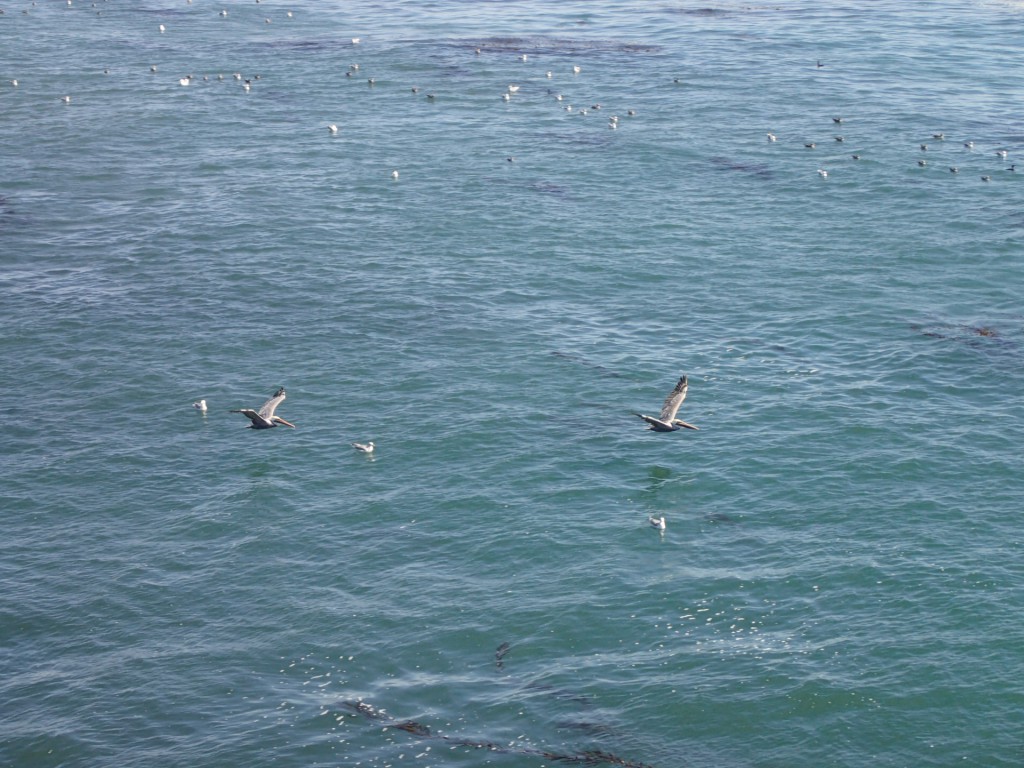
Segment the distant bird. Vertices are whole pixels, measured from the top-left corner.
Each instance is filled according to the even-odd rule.
[[[917,161],[918,165],[922,167],[926,166],[927,165],[927,161],[922,159]]]
[[[920,148],[922,151],[927,151],[928,147],[926,144],[922,144],[921,143]]]
[[[520,87],[519,85],[511,84],[509,85],[508,86],[508,92],[511,93],[515,93],[519,91]]]
[[[666,529],[666,520],[664,516],[656,517],[650,515],[649,521],[652,526],[661,532],[664,532]]]
[[[996,151],[995,154],[1002,159],[1006,159],[1008,154],[1006,150],[1002,149]]]
[[[630,110],[627,110],[627,115],[630,116],[636,116],[636,111],[632,109],[628,109]]]
[[[338,133],[338,128],[336,124],[328,124],[327,128],[330,134],[334,135]]]
[[[675,387],[665,400],[660,414],[657,418],[638,413],[634,414],[649,424],[649,429],[653,431],[664,432],[676,431],[682,427],[695,430],[700,428],[675,418],[676,414],[685,398],[688,390],[688,381],[687,376],[683,375]]]
[[[828,176],[828,172],[826,170],[822,169],[818,169],[817,173],[820,177],[825,178],[829,177]]]
[[[219,15],[222,17],[227,17],[228,13],[228,11],[226,10],[222,10]]]
[[[193,77],[192,75],[189,75],[178,80],[181,86],[187,86],[190,84]]]
[[[256,411],[252,409],[243,409],[231,410],[232,413],[241,413],[251,420],[249,428],[258,429],[266,429],[275,427],[280,423],[295,429],[295,425],[274,414],[275,410],[286,398],[285,389],[282,387]]]
[[[822,68],[825,66],[819,59],[817,62],[817,68]]]
[[[988,182],[991,180],[991,176],[987,175],[980,176],[982,181]]]
[[[503,101],[509,102],[511,99],[511,95],[508,93],[504,93],[502,96]]]
[[[193,403],[193,407],[203,413],[207,413],[207,405],[205,399],[202,399]]]
[[[856,154],[851,155],[851,156],[853,160],[860,160],[862,155]]]
[[[581,67],[577,65],[573,65],[573,73],[578,75],[581,71]]]
[[[522,54],[519,58],[520,60],[524,62],[528,60],[528,58],[527,54]]]
[[[391,177],[396,180],[399,178],[399,171],[394,169],[391,173]]]
[[[355,442],[351,443],[352,447],[356,449],[356,450],[365,454],[373,454],[375,447],[374,443],[371,441],[365,444]]]
[[[66,104],[70,104],[71,102],[71,96],[67,95],[60,98],[61,101]]]
[[[843,123],[843,118],[839,117],[833,117],[832,119],[834,123],[839,124]]]
[[[944,133],[939,132],[941,133],[936,133],[932,134],[932,138],[938,140],[942,140],[946,139]]]
[[[770,132],[766,134],[767,136],[767,140],[770,142],[776,142],[777,140],[777,136]]]
[[[845,140],[846,139],[842,136],[835,136],[835,141],[840,142],[844,142]]]
[[[355,37],[351,39],[352,44],[356,45],[360,43],[361,39],[359,37]]]
[[[803,145],[807,148],[812,149],[816,147],[816,143],[812,142],[808,142],[810,143],[806,143]]]
[[[165,29],[165,25],[161,24],[159,26],[159,31],[162,33],[164,33],[166,28]]]
[[[966,141],[968,142],[964,142],[963,146],[969,149],[973,149],[974,147],[974,142],[972,141]]]
[[[949,168],[950,172],[954,173],[958,173],[959,172],[959,168],[954,166]]]
[[[10,82],[12,87],[18,87],[18,80],[16,79],[12,79]]]
[[[1016,170],[1016,166],[1017,165],[1013,164],[1005,170],[1010,171],[1015,172]]]

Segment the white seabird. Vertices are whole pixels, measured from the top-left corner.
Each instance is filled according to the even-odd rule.
[[[666,518],[663,516],[658,517],[650,516],[649,521],[652,526],[661,532],[664,532],[666,529]]]
[[[829,177],[828,176],[828,172],[826,170],[822,169],[818,169],[817,173],[820,177],[825,178]]]
[[[338,128],[336,124],[328,124],[327,128],[330,134],[334,135],[338,133]]]
[[[675,388],[668,394],[658,418],[638,413],[634,414],[649,424],[649,429],[653,431],[664,432],[676,431],[683,427],[694,430],[699,430],[696,426],[675,418],[678,411],[687,394],[688,386],[688,377],[684,374],[679,380]]]
[[[372,454],[374,450],[375,446],[373,440],[365,444],[354,442],[350,444],[358,451],[367,454]]]
[[[193,403],[193,407],[203,413],[207,413],[207,405],[205,399],[200,400]]]

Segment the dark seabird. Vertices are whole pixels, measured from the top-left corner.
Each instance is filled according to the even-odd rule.
[[[249,428],[258,429],[266,429],[275,427],[280,423],[295,429],[295,425],[274,414],[275,410],[286,398],[285,390],[282,386],[269,400],[264,403],[258,411],[251,409],[239,409],[230,411],[236,413],[241,413],[251,420]]]
[[[681,427],[696,430],[700,428],[675,418],[678,411],[687,394],[688,386],[687,376],[683,375],[673,390],[667,397],[658,418],[638,413],[634,414],[649,424],[649,430],[664,432],[678,431]]]

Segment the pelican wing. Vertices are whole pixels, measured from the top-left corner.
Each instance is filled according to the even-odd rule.
[[[286,399],[286,394],[284,388],[280,388],[273,397],[267,400],[261,407],[258,413],[259,417],[269,421],[273,418],[275,411],[279,404]]]
[[[688,378],[684,375],[680,379],[676,386],[666,399],[662,407],[659,419],[664,422],[671,423],[675,417],[686,396],[688,387]]]
[[[262,419],[259,413],[258,413],[253,409],[234,409],[230,411],[233,413],[240,413],[248,418],[253,421],[261,421]]]

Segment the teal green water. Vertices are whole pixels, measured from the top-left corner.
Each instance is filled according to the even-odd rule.
[[[1009,171],[1022,152],[1022,3],[953,1],[857,5],[698,3],[376,2],[40,2],[14,0],[0,17],[0,381],[6,397],[0,539],[0,758],[2,766],[757,766],[1020,766],[1024,684],[1022,522],[1024,168]],[[701,430],[651,434],[632,412],[655,412],[682,372],[691,382],[680,416]],[[277,412],[298,428],[252,431],[232,408],[257,407],[280,385],[289,395]],[[348,445],[370,439],[378,448],[369,458]],[[666,516],[663,536],[647,520]]]

